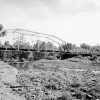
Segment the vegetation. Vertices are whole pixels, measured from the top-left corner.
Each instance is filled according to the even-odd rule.
[[[27,52],[23,51],[25,52],[14,51],[10,51],[8,52],[7,50],[7,54],[5,51],[0,51],[0,59],[4,60],[3,59],[7,60],[11,59],[9,60],[14,60],[18,59],[19,56],[19,60],[22,61],[21,59],[23,59],[23,58],[27,60],[37,60],[46,58],[47,59],[53,59],[53,54],[51,55],[46,53],[40,52],[39,51],[39,50],[43,50],[46,51],[46,49],[49,50],[53,50],[53,44],[51,42],[47,42],[47,43],[43,41],[36,42],[34,45],[35,46],[32,46],[27,42],[15,41],[17,42],[12,45],[8,42],[10,41],[6,41],[3,45],[0,41],[0,47],[3,48],[13,48],[17,50],[19,49],[17,48],[21,49],[34,50],[36,50],[36,52],[30,52],[32,53],[25,51]],[[100,55],[100,46],[91,46],[87,44],[84,43],[79,46],[81,47],[79,47],[74,44],[68,43],[66,44],[62,44],[58,50],[62,50],[62,49],[66,51],[66,50],[70,52],[71,50],[71,52],[75,50],[77,51],[77,50],[81,52],[82,51],[83,53],[82,49],[87,52],[88,49],[88,52],[99,53]],[[57,50],[57,48],[58,47],[54,46],[54,49]],[[39,42],[39,46],[38,44]],[[59,56],[58,58],[60,58]]]
[[[75,44],[69,43],[65,44],[62,44],[60,48],[63,48],[63,50],[73,50],[77,48],[78,48]]]
[[[70,71],[62,70],[59,71],[59,68],[56,68],[56,70],[53,69],[57,66],[54,66],[58,63],[55,64],[55,61],[53,64],[48,62],[51,65],[47,66],[46,61],[44,64],[42,60],[42,63],[39,62],[33,65],[33,70],[31,69],[28,74],[28,72],[26,73],[20,73],[17,77],[17,82],[19,86],[23,86],[24,87],[20,88],[20,92],[19,90],[15,88],[16,92],[20,94],[25,96],[26,100],[33,100],[37,98],[43,100],[96,100],[100,99],[100,80],[98,79],[100,75],[100,74],[95,74],[93,73],[89,70],[82,72],[78,72],[73,69],[73,71],[71,71],[72,69]],[[61,64],[60,69],[62,66]],[[34,70],[35,68],[35,72]]]
[[[83,49],[88,49],[89,50],[91,46],[87,44],[83,43],[79,45],[81,46],[80,47]]]
[[[5,32],[4,28],[2,24],[0,24],[0,37],[4,37],[6,34],[6,30]]]
[[[13,48],[17,50],[20,49],[32,50],[36,50],[38,52],[33,53],[35,52],[30,53],[15,51],[10,51],[6,53],[6,51],[0,51],[0,59],[4,59],[8,60],[8,59],[12,60],[13,58],[13,60],[18,59],[18,56],[20,61],[23,58],[27,60],[38,60],[44,58],[52,59],[53,57],[53,53],[51,57],[51,54],[49,58],[48,56],[49,54],[41,52],[39,52],[40,50],[43,51],[49,50],[50,51],[59,50],[63,51],[62,50],[70,52],[74,52],[75,50],[79,52],[87,52],[87,51],[91,53],[91,52],[99,54],[98,53],[100,54],[100,46],[96,45],[98,46],[91,46],[85,43],[80,44],[80,46],[79,47],[74,44],[70,43],[63,44],[59,46],[59,48],[55,46],[54,46],[52,42],[38,41],[32,46],[29,42],[16,41],[12,46],[9,42],[10,41],[5,41],[5,42],[3,45],[0,41],[0,48]],[[5,31],[3,26],[1,24],[0,27],[0,37],[5,37],[3,36],[7,35],[6,31]],[[58,58],[60,58],[59,56]]]

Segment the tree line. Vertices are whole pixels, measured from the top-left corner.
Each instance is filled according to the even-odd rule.
[[[52,50],[54,49],[55,51],[58,50],[70,51],[68,52],[76,50],[77,52],[77,50],[81,52],[81,50],[87,51],[89,52],[100,53],[100,47],[99,45],[91,46],[85,43],[80,44],[80,46],[78,46],[74,44],[70,43],[62,44],[58,47],[54,46],[52,42],[38,41],[32,46],[29,42],[25,42],[17,41],[12,45],[8,42],[10,41],[5,41],[5,42],[3,45],[0,41],[0,48],[15,48],[17,50],[19,49],[17,48],[22,49],[33,49],[37,51],[42,50]],[[26,52],[28,53],[24,52],[10,51],[6,53],[4,51],[0,51],[0,59],[4,60],[4,59],[8,60],[6,59],[10,60],[14,60],[16,59],[21,61],[22,59],[22,58],[30,60],[35,60],[43,58],[52,57],[50,58],[48,59],[52,59],[53,54],[51,53],[47,54],[42,52],[33,52],[35,53],[31,52],[33,53]],[[7,35],[5,30],[4,30],[2,25],[0,25],[0,37],[3,37]]]

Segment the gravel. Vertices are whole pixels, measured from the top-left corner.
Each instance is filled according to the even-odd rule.
[[[0,100],[98,100],[96,99],[100,100],[100,77],[99,66],[92,66],[92,62],[85,59],[71,58],[72,59],[62,60],[47,60],[41,59],[43,60],[36,61],[30,64],[28,70],[18,70],[7,64],[1,61],[0,64]]]

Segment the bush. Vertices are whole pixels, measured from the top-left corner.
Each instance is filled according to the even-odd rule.
[[[33,52],[33,59],[36,60],[44,59],[46,54],[43,52]]]

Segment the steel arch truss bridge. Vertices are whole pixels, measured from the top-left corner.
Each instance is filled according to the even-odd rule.
[[[18,62],[28,61],[28,62],[32,60],[33,59],[37,59],[42,58],[43,54],[44,55],[46,56],[44,57],[45,59],[47,55],[50,55],[51,53],[51,56],[57,55],[60,52],[65,50],[61,47],[62,44],[66,44],[66,42],[57,37],[48,34],[42,33],[31,31],[19,29],[9,29],[7,30],[6,31],[6,36],[2,37],[0,37],[1,42],[0,49],[0,56],[2,60],[9,63]],[[38,56],[40,57],[37,57]]]

